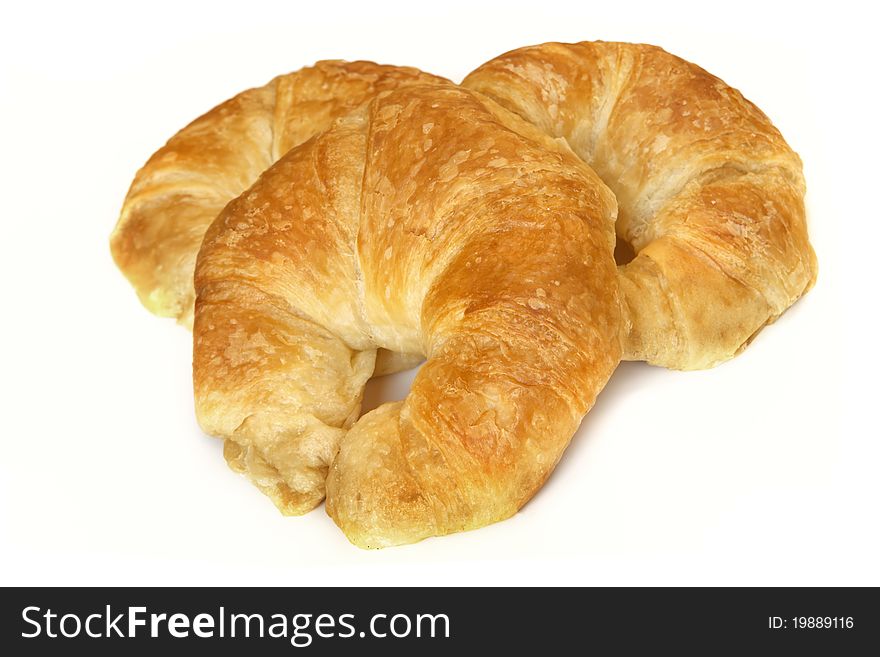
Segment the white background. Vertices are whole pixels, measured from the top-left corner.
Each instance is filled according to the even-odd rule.
[[[0,271],[1,277],[0,584],[772,584],[880,584],[878,512],[877,349],[877,95],[876,44],[862,3],[835,2],[833,11],[812,9],[819,3],[718,3],[529,2],[345,3],[185,3],[5,3],[0,18]],[[817,287],[734,361],[710,371],[683,374],[636,364],[622,364],[590,413],[549,483],[515,518],[484,529],[384,551],[365,552],[351,546],[321,509],[301,518],[283,518],[256,489],[227,470],[218,441],[202,435],[194,420],[190,383],[190,334],[147,313],[111,261],[107,241],[133,173],[175,130],[237,91],[323,58],[365,59],[415,66],[459,80],[476,65],[508,49],[541,41],[625,40],[657,43],[724,78],[767,112],[805,162],[811,235],[821,264]],[[405,395],[407,375],[370,387],[369,404]]]

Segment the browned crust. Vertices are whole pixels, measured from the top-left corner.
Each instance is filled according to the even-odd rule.
[[[206,237],[197,265],[194,370],[198,417],[205,430],[237,443],[233,460],[287,513],[303,513],[319,501],[327,468],[327,510],[355,544],[375,548],[483,525],[510,516],[541,486],[620,358],[620,315],[612,250],[615,202],[607,187],[568,150],[486,98],[450,85],[411,86],[385,93],[326,132],[287,154],[217,218]],[[376,348],[424,353],[428,358],[404,402],[381,407],[353,423]]]
[[[509,52],[477,68],[461,84],[485,93],[555,137],[564,137],[575,151],[593,167],[616,194],[621,209],[616,233],[634,246],[637,256],[619,270],[625,310],[624,357],[680,369],[709,367],[738,353],[760,328],[775,319],[813,285],[818,265],[808,239],[803,198],[805,189],[800,161],[767,117],[737,91],[699,67],[651,45],[587,42],[574,44],[550,43]]]
[[[412,68],[379,65],[371,62],[324,61],[295,72],[279,76],[263,87],[247,90],[217,106],[178,132],[139,169],[124,202],[120,217],[111,237],[111,250],[116,263],[135,288],[143,304],[156,315],[174,317],[185,324],[191,324],[193,297],[192,279],[196,256],[206,229],[225,205],[252,184],[260,174],[286,151],[328,128],[332,122],[371,99],[377,93],[404,85],[440,79]]]

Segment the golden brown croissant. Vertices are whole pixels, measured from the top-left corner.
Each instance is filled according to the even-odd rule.
[[[206,234],[195,271],[194,378],[198,419],[206,432],[226,438],[230,458],[287,514],[304,513],[319,503],[327,486],[327,510],[354,544],[375,548],[476,527],[511,516],[543,483],[620,358],[620,311],[613,254],[615,199],[594,173],[566,148],[483,96],[451,85],[414,85],[383,93],[312,140],[289,152],[222,212]],[[398,352],[423,352],[428,358],[404,401],[382,406],[358,420],[361,395],[379,347]]]
[[[330,127],[332,121],[371,99],[378,92],[411,84],[443,80],[415,69],[360,62],[323,61],[293,73],[278,76],[263,87],[247,90],[219,105],[178,132],[138,172],[130,188],[111,239],[111,251],[119,267],[134,286],[143,304],[156,315],[174,317],[186,325],[191,324],[194,295],[192,279],[195,260],[205,232],[225,205],[252,184],[265,169],[293,147]]]
[[[765,115],[738,92],[700,68],[653,46],[619,43],[587,42],[575,44],[552,43],[514,50],[477,68],[461,84],[486,94],[554,137],[563,137],[579,156],[592,166],[615,193],[620,207],[616,234],[631,244],[637,256],[619,270],[624,304],[624,357],[679,369],[706,368],[732,357],[764,326],[773,321],[814,284],[817,265],[807,234],[803,199],[805,190],[800,161]]]

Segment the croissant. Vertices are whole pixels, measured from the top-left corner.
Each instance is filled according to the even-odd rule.
[[[438,82],[442,79],[414,69],[363,62],[322,61],[311,67],[276,77],[263,87],[246,90],[204,114],[172,137],[138,172],[130,188],[111,239],[111,251],[118,266],[134,286],[142,303],[156,315],[176,318],[185,325],[191,325],[194,296],[192,280],[195,260],[205,232],[225,205],[251,185],[265,169],[289,150],[328,128],[336,118],[353,110],[381,91],[417,83]]]
[[[613,253],[616,200],[596,174],[565,147],[485,97],[449,84],[427,84],[387,90],[313,139],[287,153],[217,217],[206,234],[195,269],[194,384],[198,420],[206,432],[226,439],[227,457],[287,514],[308,512],[327,494],[327,511],[355,545],[376,548],[477,527],[511,516],[540,488],[620,359],[620,306]],[[373,372],[377,348],[427,356],[405,400],[384,405],[358,419],[364,384]]]
[[[624,358],[680,369],[707,368],[734,356],[813,285],[818,264],[807,237],[804,203],[805,186],[800,161],[765,115],[737,91],[699,67],[653,46],[621,43],[587,42],[572,44],[551,43],[514,50],[478,67],[461,84],[491,97],[552,136],[562,138],[614,190],[619,206],[616,235],[633,249],[636,257],[619,268],[624,311]]]

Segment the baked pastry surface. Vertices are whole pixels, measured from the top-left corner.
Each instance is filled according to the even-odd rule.
[[[817,263],[806,233],[802,163],[767,117],[740,93],[703,69],[654,46],[624,43],[584,42],[573,44],[550,43],[511,51],[482,65],[463,80],[463,86],[480,91],[530,121],[551,136],[564,138],[574,151],[598,173],[614,192],[620,206],[616,234],[632,246],[636,257],[619,270],[624,306],[624,357],[678,369],[707,368],[732,357],[815,283]]]
[[[205,236],[195,273],[194,375],[197,414],[204,431],[226,439],[226,456],[288,515],[307,512],[327,494],[327,510],[353,543],[376,548],[476,527],[511,516],[542,485],[619,360],[620,309],[613,255],[615,198],[597,176],[567,148],[483,96],[448,84],[410,86],[379,94],[372,102],[336,122],[332,128],[287,154],[220,214]],[[405,401],[385,405],[358,419],[363,387],[372,372],[377,348],[427,356]]]
[[[411,84],[443,80],[412,68],[381,65],[370,62],[321,61],[311,67],[277,77],[262,87],[246,90],[204,114],[172,137],[138,172],[127,195],[111,240],[111,251],[118,266],[133,285],[144,306],[157,315],[177,318],[182,324],[191,325],[194,296],[192,279],[196,256],[206,230],[226,204],[251,185],[263,171],[293,147],[326,130],[334,120],[370,100],[377,92]]]

